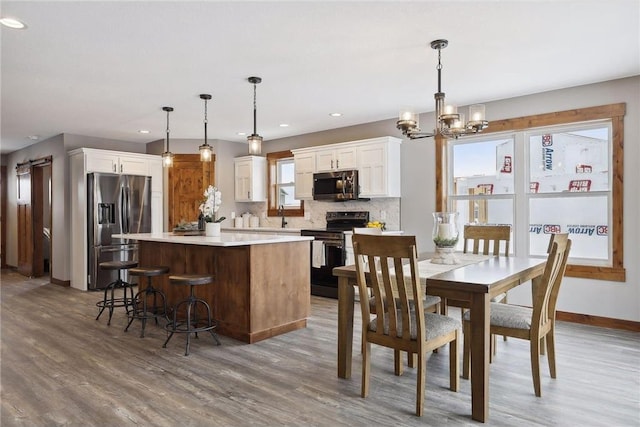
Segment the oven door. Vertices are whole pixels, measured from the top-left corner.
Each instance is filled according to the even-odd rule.
[[[345,265],[345,258],[344,239],[337,240],[324,238],[320,235],[310,232],[306,232],[303,230],[301,234],[313,236],[317,242],[322,242],[323,257],[322,255],[323,262],[318,266],[314,266],[314,245],[317,251],[318,245],[311,244],[311,266],[310,264],[311,294],[314,295],[328,297],[337,299],[338,295],[338,279],[332,273],[333,268]]]

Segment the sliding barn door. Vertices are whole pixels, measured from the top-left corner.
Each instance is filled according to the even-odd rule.
[[[211,162],[201,162],[199,154],[175,154],[173,167],[169,168],[168,177],[168,187],[169,191],[168,202],[168,218],[169,230],[173,229],[180,221],[197,221],[199,214],[199,206],[204,199],[203,193],[207,186],[214,184],[214,169],[215,157],[214,155]]]
[[[18,272],[23,275],[28,276],[33,276],[33,253],[34,249],[33,244],[32,202],[31,187],[31,166],[20,166],[17,170],[17,213],[18,231],[17,235],[18,239]]]

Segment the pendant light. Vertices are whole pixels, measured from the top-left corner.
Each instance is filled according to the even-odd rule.
[[[169,113],[173,111],[173,107],[166,106],[161,109],[167,113],[167,119],[166,134],[165,151],[162,155],[163,167],[173,167],[173,161],[174,155],[170,152],[169,143],[170,138],[169,117]]]
[[[249,145],[248,152],[251,155],[261,155],[261,147],[263,139],[260,135],[257,134],[256,127],[256,118],[257,114],[256,103],[256,85],[261,83],[262,79],[259,77],[249,77],[248,80],[254,86],[253,107],[253,133],[247,137],[247,141]]]
[[[204,162],[210,162],[212,158],[212,154],[213,152],[212,147],[208,144],[207,139],[207,122],[208,124],[207,115],[207,102],[213,97],[209,94],[200,94],[200,98],[204,100],[204,144],[199,147],[200,156],[200,160]]]

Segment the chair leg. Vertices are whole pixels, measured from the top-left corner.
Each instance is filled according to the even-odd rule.
[[[535,338],[530,340],[530,351],[532,376],[533,380],[535,394],[537,397],[541,397],[540,365],[540,340]]]
[[[417,357],[415,353],[407,353],[407,363],[410,368],[415,368],[416,366],[417,361]]]
[[[462,377],[468,380],[470,371],[470,340],[471,342],[470,333],[470,327],[469,322],[463,322],[463,370]]]
[[[397,350],[394,349],[394,371],[396,376],[400,376],[403,374],[402,353],[401,351]]]
[[[458,345],[460,337],[460,333],[458,329],[455,332],[455,339],[449,343],[450,371],[450,390],[456,392],[459,390],[459,350]]]
[[[363,348],[362,373],[361,397],[366,398],[369,393],[369,386],[370,364],[370,359],[371,347],[370,343],[365,341]]]
[[[418,367],[416,397],[416,416],[423,416],[424,399],[426,378],[426,356],[424,351],[420,351],[417,355],[418,361]]]
[[[556,378],[556,374],[555,351],[555,344],[554,327],[553,324],[550,330],[546,337],[547,355],[550,373],[551,378]]]

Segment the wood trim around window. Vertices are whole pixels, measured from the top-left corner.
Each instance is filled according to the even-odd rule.
[[[626,271],[623,264],[623,244],[624,152],[624,116],[626,112],[626,103],[617,103],[599,106],[493,121],[483,134],[505,132],[523,131],[527,129],[568,124],[598,120],[611,120],[612,126],[612,228],[611,232],[612,246],[612,267],[607,267],[567,264],[566,276],[622,282],[626,282]],[[440,210],[446,210],[447,202],[447,170],[446,153],[447,139],[437,135],[435,139],[436,181],[436,208]]]
[[[293,153],[288,150],[283,151],[266,153],[267,165],[267,193],[268,197],[267,214],[270,217],[279,216],[277,203],[275,196],[276,182],[272,179],[276,176],[277,162],[279,159],[293,158]],[[283,213],[285,217],[304,217],[304,201],[300,200],[300,208],[285,208]]]

